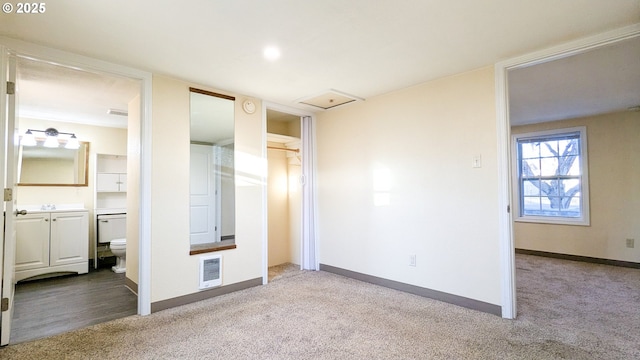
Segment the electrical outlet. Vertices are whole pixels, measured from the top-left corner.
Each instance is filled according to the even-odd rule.
[[[415,254],[411,254],[409,257],[409,266],[415,267],[416,265],[416,256]]]
[[[627,248],[634,248],[634,247],[635,240],[631,238],[627,238],[629,239],[626,239],[626,244]]]

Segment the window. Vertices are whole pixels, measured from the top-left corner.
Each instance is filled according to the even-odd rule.
[[[541,132],[520,134],[513,135],[514,142],[515,177],[514,188],[516,203],[516,221],[522,221],[582,225],[589,225],[587,153],[586,148],[587,141],[585,127],[579,127]]]

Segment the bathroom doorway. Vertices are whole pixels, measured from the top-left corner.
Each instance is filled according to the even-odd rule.
[[[300,116],[267,108],[266,115],[268,175],[267,180],[268,245],[268,280],[271,281],[281,275],[288,270],[301,268],[302,220],[302,185],[301,126],[302,121]]]
[[[137,244],[131,244],[134,251],[130,274],[111,272],[113,257],[96,257],[98,222],[97,216],[107,210],[121,214],[129,214],[129,204],[140,204],[138,191],[128,193],[124,190],[99,191],[96,182],[100,166],[98,153],[127,158],[130,137],[129,124],[134,124],[134,136],[140,136],[135,132],[140,126],[141,81],[117,75],[82,70],[75,67],[31,57],[17,55],[17,132],[21,137],[30,129],[56,129],[61,133],[72,133],[89,148],[85,165],[87,183],[83,185],[58,183],[48,181],[43,184],[18,183],[18,209],[27,209],[28,213],[40,213],[44,207],[53,212],[72,205],[74,209],[81,209],[87,213],[87,248],[85,261],[88,266],[79,274],[56,272],[54,267],[40,275],[26,277],[17,283],[10,343],[28,341],[138,313],[137,285],[138,277]],[[137,185],[139,168],[125,164],[123,172]],[[57,173],[63,164],[55,164],[47,168],[47,174]]]

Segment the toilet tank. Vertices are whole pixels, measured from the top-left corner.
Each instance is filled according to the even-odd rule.
[[[107,215],[98,215],[98,243],[108,243],[112,240],[122,238],[126,238],[126,214],[111,214]]]

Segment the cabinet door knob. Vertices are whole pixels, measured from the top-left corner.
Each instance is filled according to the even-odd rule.
[[[27,215],[27,210],[16,210],[15,213],[16,217],[18,215]]]

